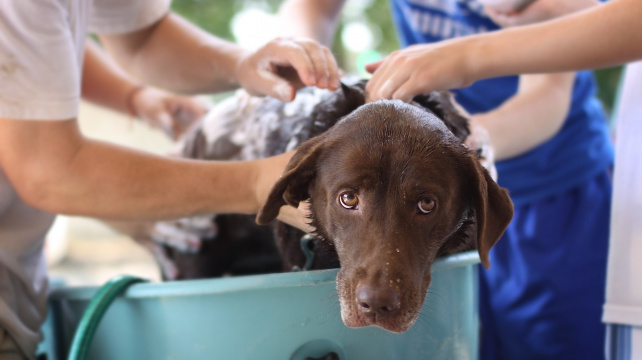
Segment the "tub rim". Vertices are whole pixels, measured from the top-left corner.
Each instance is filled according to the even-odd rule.
[[[169,297],[203,295],[248,291],[255,291],[261,289],[266,289],[313,286],[335,282],[338,269],[252,275],[231,277],[177,281],[141,283],[133,285],[123,294],[124,298],[134,299],[142,298]],[[477,250],[469,251],[438,258],[431,268],[431,272],[435,273],[446,270],[481,263]],[[52,288],[49,295],[49,300],[90,300],[99,286],[61,286]]]

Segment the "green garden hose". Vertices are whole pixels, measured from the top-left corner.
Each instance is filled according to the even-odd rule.
[[[86,360],[94,335],[103,316],[113,301],[131,285],[142,282],[147,282],[147,280],[132,276],[118,276],[111,279],[97,291],[90,302],[81,319],[77,328],[69,351],[68,360]]]
[[[306,258],[306,262],[303,269],[307,271],[312,270],[315,258],[315,237],[310,234],[305,234],[301,239],[300,246]]]

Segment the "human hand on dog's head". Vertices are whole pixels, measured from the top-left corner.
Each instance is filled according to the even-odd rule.
[[[365,70],[373,74],[366,87],[366,101],[371,102],[383,99],[397,99],[408,103],[417,95],[426,94],[434,90],[454,89],[464,87],[472,84],[477,66],[474,53],[468,43],[470,37],[463,37],[432,44],[418,44],[396,51],[378,62],[367,64]]]
[[[256,51],[248,54],[241,59],[237,67],[237,79],[240,85],[252,95],[259,96],[268,95],[284,101],[290,101],[294,99],[296,90],[304,86],[314,86],[324,89],[336,90],[340,87],[339,79],[340,75],[336,61],[328,48],[311,39],[305,38],[289,38],[283,37],[272,40]]]

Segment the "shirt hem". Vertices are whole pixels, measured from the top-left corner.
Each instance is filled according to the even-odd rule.
[[[642,326],[642,307],[638,306],[632,306],[612,305],[606,304],[603,308],[604,310],[602,318],[602,322],[637,326]]]

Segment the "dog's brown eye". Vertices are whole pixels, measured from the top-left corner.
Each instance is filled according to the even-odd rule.
[[[339,196],[339,200],[342,206],[347,209],[356,209],[356,208],[358,204],[358,199],[357,195],[351,192],[344,192]]]
[[[417,207],[420,213],[424,214],[428,214],[432,212],[435,208],[436,204],[434,200],[427,198],[426,198],[419,201]]]

